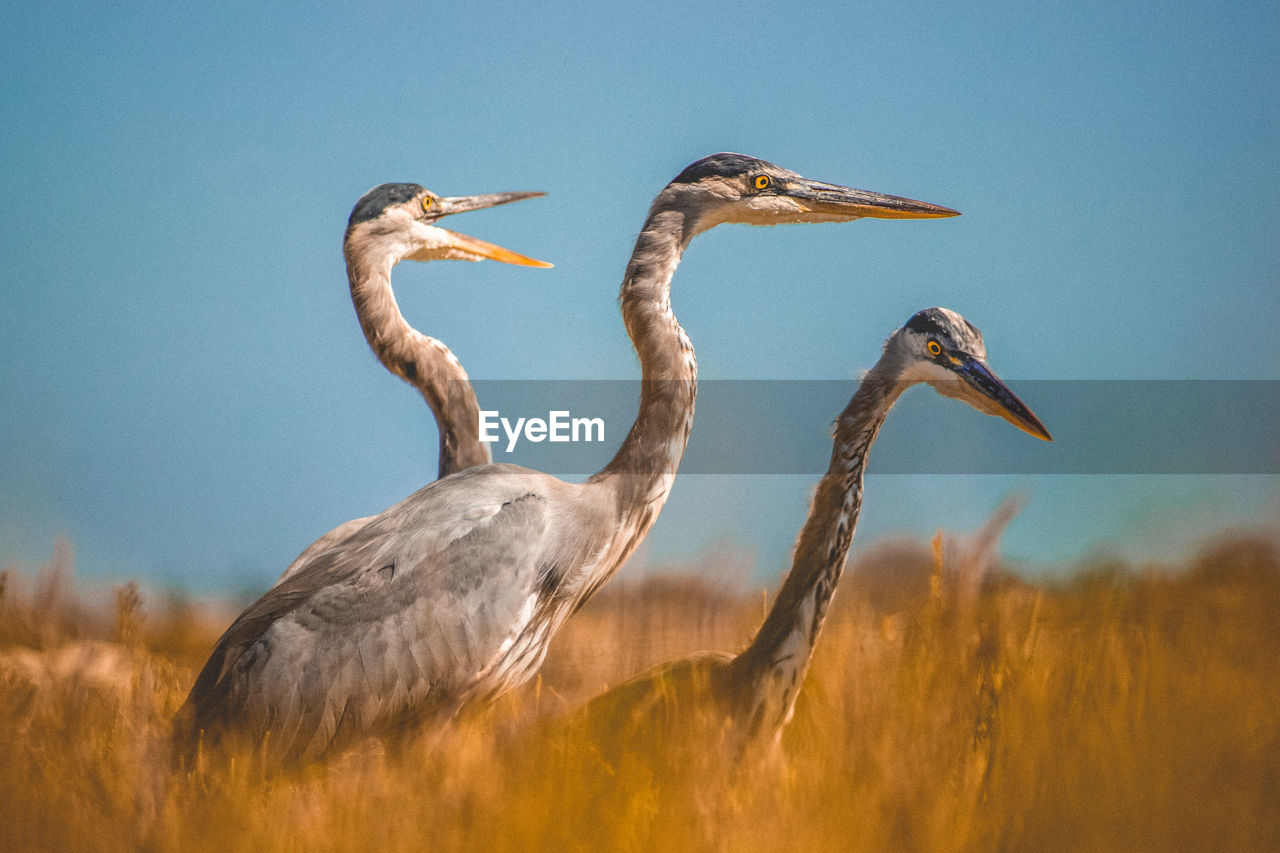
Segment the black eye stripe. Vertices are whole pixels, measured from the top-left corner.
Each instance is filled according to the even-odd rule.
[[[937,318],[930,312],[920,312],[912,317],[907,323],[906,328],[922,334],[940,336],[946,331]]]
[[[694,183],[705,178],[720,177],[728,177],[756,172],[769,168],[771,164],[753,157],[726,152],[722,152],[702,159],[691,164],[674,179],[671,183]]]
[[[379,217],[389,207],[409,201],[424,189],[421,185],[405,183],[382,184],[371,190],[357,202],[349,219],[348,227]]]

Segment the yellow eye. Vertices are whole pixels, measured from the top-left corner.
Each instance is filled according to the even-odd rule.
[[[770,176],[762,174],[754,177],[754,185],[757,190],[762,190],[770,186],[771,181]]]
[[[424,196],[421,202],[422,209],[425,211],[430,211],[434,203],[434,199],[430,196]]]
[[[931,356],[936,357],[942,353],[942,347],[936,340],[929,340],[927,344],[927,349],[930,355]]]

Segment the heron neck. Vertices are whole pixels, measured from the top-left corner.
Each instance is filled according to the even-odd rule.
[[[352,300],[368,344],[384,367],[418,389],[434,414],[439,434],[438,477],[491,461],[488,445],[479,441],[479,406],[467,374],[449,348],[439,340],[420,333],[407,322],[399,310],[390,282],[393,261],[364,258],[347,251],[347,264]]]
[[[677,210],[653,210],[631,254],[620,295],[623,322],[640,359],[640,411],[612,461],[591,480],[616,484],[621,493],[620,507],[652,506],[654,516],[666,499],[685,449],[694,416],[694,402],[698,388],[698,363],[694,358],[694,349],[671,308],[671,280],[688,243],[684,214]]]
[[[750,646],[735,661],[735,668],[745,680],[743,698],[751,700],[750,718],[759,731],[776,732],[790,717],[825,616],[848,554],[862,504],[864,470],[869,451],[887,414],[904,386],[883,373],[880,363],[867,374],[837,421],[830,466],[817,485],[807,518],[798,537],[791,568],[765,620]]]
[[[668,495],[689,438],[696,398],[696,362],[693,347],[673,314],[669,298],[671,280],[694,230],[684,211],[655,204],[637,240],[620,290],[621,314],[641,364],[642,380],[638,416],[615,456],[591,481],[616,488],[619,520],[635,532],[630,552],[651,526]]]

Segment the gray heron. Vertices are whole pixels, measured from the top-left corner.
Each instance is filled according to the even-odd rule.
[[[542,192],[510,192],[446,198],[414,183],[384,183],[368,191],[358,200],[350,215],[343,243],[352,302],[366,340],[383,367],[418,389],[434,415],[439,437],[438,478],[492,461],[488,444],[480,441],[478,427],[479,406],[468,375],[450,348],[437,338],[423,334],[411,326],[400,311],[391,284],[391,269],[401,261],[465,260],[470,261],[493,260],[509,264],[545,268],[553,265],[440,226],[437,221],[446,216],[543,196]],[[281,581],[309,562],[313,555],[354,532],[373,516],[348,520],[314,541],[282,572]]]
[[[766,224],[851,221],[860,218],[935,218],[957,215],[950,208],[812,180],[757,158],[723,152],[694,162],[654,198],[625,272],[620,293],[621,313],[642,367],[638,417],[611,462],[584,482],[571,483],[508,463],[477,466],[433,482],[315,553],[240,615],[219,640],[174,722],[180,750],[233,733],[267,744],[268,760],[303,761],[328,754],[358,737],[428,720],[445,721],[524,682],[536,672],[556,631],[627,559],[654,523],[670,491],[693,421],[697,368],[692,345],[671,310],[669,283],[692,237],[724,223]]]
[[[749,747],[772,744],[790,719],[829,605],[846,560],[862,505],[864,471],[870,448],[892,406],[905,389],[919,383],[1007,421],[1039,439],[1052,440],[1042,423],[988,366],[981,332],[957,313],[940,307],[919,311],[886,341],[880,359],[858,384],[855,394],[836,421],[830,465],[816,487],[807,518],[798,536],[791,567],[761,627],[745,650],[738,654],[706,652],[661,665],[595,698],[569,717],[566,728],[599,745],[602,754],[616,758],[638,736],[662,745],[666,735],[693,733],[695,741],[705,746],[703,724],[712,726],[731,757],[740,757]]]

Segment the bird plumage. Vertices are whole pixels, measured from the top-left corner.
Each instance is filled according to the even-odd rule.
[[[316,758],[365,733],[381,731],[411,719],[447,719],[460,708],[484,701],[529,678],[541,663],[550,640],[565,619],[614,574],[645,536],[666,500],[688,438],[696,393],[696,363],[691,344],[670,310],[669,284],[685,248],[696,233],[723,222],[794,221],[807,210],[822,221],[880,215],[925,217],[955,215],[947,208],[809,181],[767,164],[784,188],[781,208],[761,207],[757,160],[743,173],[726,168],[722,161],[695,184],[672,182],[655,198],[625,273],[620,296],[623,319],[641,362],[642,380],[638,417],[611,463],[584,483],[572,484],[512,465],[482,465],[436,481],[337,540],[313,549],[229,628],[200,675],[177,721],[190,741],[232,730],[266,742],[275,758]]]
[[[865,467],[870,448],[896,399],[908,386],[921,382],[999,416],[1039,438],[1050,439],[1042,424],[988,369],[977,375],[971,365],[985,365],[985,346],[979,331],[956,313],[943,309],[929,309],[918,313],[889,338],[876,365],[864,376],[848,405],[837,420],[830,465],[817,485],[806,520],[797,538],[792,565],[764,621],[746,650],[737,655],[708,652],[662,665],[592,700],[569,720],[567,730],[599,745],[601,754],[616,762],[635,737],[661,740],[664,732],[690,736],[695,744],[716,737],[731,756],[740,756],[749,748],[773,742],[790,717],[850,547],[862,504]]]
[[[488,444],[480,440],[478,424],[479,404],[468,375],[447,344],[412,327],[401,314],[390,281],[392,268],[402,260],[430,261],[456,257],[464,250],[472,251],[464,260],[490,259],[524,266],[550,267],[545,263],[434,225],[444,216],[541,196],[536,191],[444,198],[415,183],[386,183],[369,190],[357,202],[350,215],[343,243],[352,302],[369,346],[385,369],[417,388],[434,415],[438,433],[438,478],[492,461]],[[370,516],[348,520],[311,543],[286,568],[279,580],[287,579],[318,553],[332,547],[371,520]]]
[[[417,388],[435,416],[439,435],[438,476],[442,477],[463,469],[492,461],[488,446],[478,438],[478,403],[467,373],[446,344],[413,328],[400,312],[390,280],[392,268],[402,260],[428,261],[445,259],[484,260],[547,268],[548,264],[437,225],[444,216],[537,197],[543,193],[505,193],[460,197],[442,197],[416,184],[396,183],[379,185],[362,196],[351,212],[343,243],[352,301],[368,344],[385,368]]]

